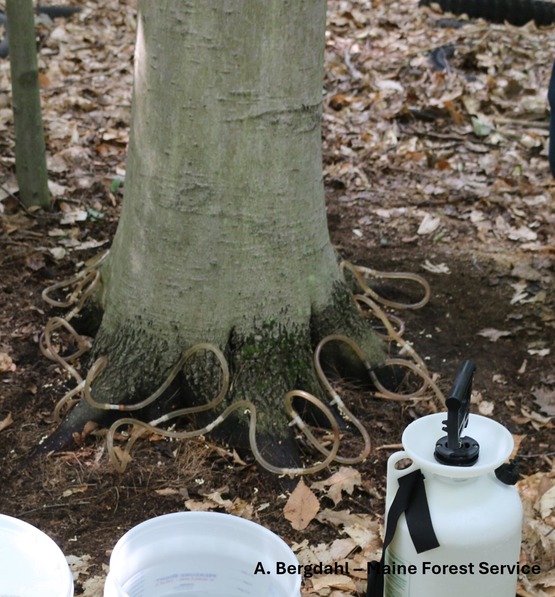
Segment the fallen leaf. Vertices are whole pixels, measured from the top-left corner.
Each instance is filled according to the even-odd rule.
[[[533,231],[528,227],[523,225],[517,229],[511,228],[507,237],[511,240],[518,241],[533,241],[537,239],[537,233]]]
[[[66,559],[70,567],[73,577],[74,581],[78,581],[79,575],[88,576],[89,572],[89,568],[93,565],[92,559],[90,555],[74,556],[76,555],[67,555]]]
[[[543,519],[547,519],[548,515],[549,517],[555,509],[555,484],[553,484],[541,497],[539,501],[539,512]]]
[[[312,578],[313,589],[320,595],[322,590],[330,587],[342,589],[349,591],[355,591],[356,587],[354,581],[349,576],[337,574],[328,574]]]
[[[334,540],[328,550],[331,561],[337,561],[345,559],[357,546],[356,542],[350,538],[343,539],[338,539]]]
[[[204,496],[209,500],[215,503],[217,506],[222,507],[227,510],[233,506],[232,500],[224,498],[219,491],[214,491]]]
[[[551,351],[547,348],[543,348],[545,349],[530,349],[527,351],[529,355],[535,356],[544,357],[549,355]]]
[[[62,494],[62,497],[66,498],[71,496],[72,495],[86,492],[88,489],[88,485],[84,484],[76,487],[65,490]]]
[[[328,497],[333,500],[336,506],[341,500],[343,490],[351,496],[354,489],[354,487],[361,484],[361,475],[356,469],[349,467],[341,467],[336,473],[326,480],[312,484],[312,488],[317,489],[323,489],[329,486]]]
[[[12,414],[10,411],[7,416],[1,421],[0,422],[0,431],[1,431],[7,428],[11,425],[12,425],[14,421],[13,420]]]
[[[513,268],[510,275],[519,278],[530,281],[539,281],[543,278],[542,273],[528,264],[523,262],[518,262]]]
[[[527,419],[533,422],[537,423],[541,425],[546,425],[550,423],[552,417],[547,417],[543,416],[538,413],[529,410],[522,405],[521,410],[522,415]]]
[[[444,263],[434,264],[428,260],[427,260],[420,266],[424,269],[432,273],[443,274],[449,274],[451,273],[450,269],[448,265]]]
[[[49,249],[49,251],[53,256],[56,260],[60,260],[64,258],[66,254],[66,250],[64,248],[60,247],[54,247]]]
[[[60,225],[66,225],[87,220],[89,214],[86,210],[80,209],[72,209],[64,211],[64,215],[60,221]]]
[[[56,197],[60,197],[64,195],[67,191],[67,187],[50,180],[48,182],[48,188],[52,196]]]
[[[441,223],[441,219],[428,213],[424,217],[421,222],[417,231],[417,235],[427,235],[435,232]]]
[[[44,256],[40,253],[33,253],[26,258],[25,263],[27,267],[33,271],[38,271],[45,267],[45,263]]]
[[[188,511],[209,511],[213,509],[218,506],[214,502],[194,500],[185,500],[184,504]]]
[[[166,496],[181,495],[178,489],[168,487],[164,488],[155,490],[155,493],[160,496],[164,497]]]
[[[511,336],[513,332],[507,331],[503,331],[492,328],[484,328],[478,332],[478,335],[488,338],[491,342],[495,342],[499,340],[499,338],[504,337]]]
[[[520,446],[522,442],[527,436],[524,434],[512,434],[512,435],[514,442],[514,447],[509,459],[513,459],[517,456]]]
[[[316,496],[307,486],[301,477],[295,489],[291,494],[284,508],[284,517],[291,522],[292,527],[297,530],[301,530],[305,529],[318,513],[320,505]]]
[[[540,410],[549,416],[555,416],[555,390],[548,390],[543,387],[537,389],[535,388],[532,389],[532,393],[535,398],[534,403],[540,407]]]
[[[492,133],[494,127],[490,124],[479,118],[475,116],[471,116],[472,129],[475,135],[481,137],[485,137]]]
[[[343,530],[349,537],[355,541],[357,545],[363,549],[370,547],[374,548],[380,543],[379,534],[379,526],[377,522],[368,515],[358,514],[354,514],[348,511],[335,511],[326,509],[317,514],[317,520],[323,523],[327,523],[335,527],[343,528]]]
[[[484,416],[489,416],[493,413],[494,409],[494,403],[490,401],[484,400],[479,403],[478,408],[480,414]]]
[[[91,577],[87,578],[82,584],[83,593],[83,597],[102,597],[104,594],[104,587],[106,580],[106,574],[104,574]]]
[[[0,373],[8,372],[12,372],[16,370],[16,366],[13,362],[10,356],[6,353],[0,353]]]

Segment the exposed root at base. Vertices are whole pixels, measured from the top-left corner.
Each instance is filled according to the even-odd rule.
[[[234,446],[245,439],[257,462],[266,470],[281,475],[298,475],[314,473],[334,462],[353,465],[362,461],[370,454],[371,445],[368,431],[350,411],[327,378],[322,360],[324,346],[327,360],[347,362],[364,372],[378,390],[378,396],[396,400],[425,400],[430,389],[441,403],[444,397],[429,375],[422,360],[402,338],[400,329],[395,329],[386,314],[376,303],[363,278],[370,270],[348,265],[365,293],[354,298],[344,284],[338,284],[329,306],[313,314],[310,325],[297,329],[288,329],[277,320],[263,322],[247,335],[233,330],[223,353],[218,347],[208,343],[198,344],[187,349],[171,367],[165,366],[166,373],[161,384],[139,401],[122,398],[122,392],[116,392],[117,403],[107,398],[108,381],[127,369],[122,362],[145,360],[145,354],[175,354],[175,347],[160,351],[160,338],[144,342],[145,329],[138,329],[143,341],[139,347],[140,355],[134,354],[133,339],[120,330],[119,355],[114,366],[102,355],[92,365],[84,380],[52,347],[49,335],[45,336],[43,352],[64,366],[79,384],[60,401],[63,407],[79,392],[85,397],[40,448],[41,452],[65,448],[75,433],[90,419],[104,423],[116,413],[137,412],[137,419],[127,416],[112,423],[107,440],[110,458],[117,470],[124,471],[130,459],[130,449],[141,436],[151,433],[175,439],[184,439],[203,435],[217,429],[219,437],[232,440]],[[392,393],[382,386],[374,371],[383,365],[404,368],[422,379],[421,387],[408,394]],[[377,339],[365,318],[365,309],[381,320],[387,332],[382,338],[396,344],[408,358],[384,358]],[[363,445],[359,455],[350,458],[339,454],[340,432],[338,422],[344,420],[361,435]],[[296,427],[319,459],[308,467],[298,466],[298,452],[292,449],[292,427]],[[328,430],[322,438],[303,419],[297,410],[304,416],[308,413]],[[49,324],[51,332],[62,328],[79,337],[68,323],[62,320]],[[189,430],[175,430],[175,423],[185,417],[189,421]],[[100,342],[110,355],[114,348],[110,339],[104,336]],[[144,370],[133,367],[133,378],[143,384]],[[163,405],[154,419],[148,411],[160,401]],[[126,396],[146,394],[128,391],[138,384],[133,381],[127,384]],[[421,307],[429,295],[427,284],[423,284],[427,296],[413,308]],[[218,391],[210,395],[215,379],[219,380]],[[175,409],[176,398],[188,407]],[[137,329],[131,325],[131,335],[136,337]],[[277,465],[271,461],[278,455],[281,462]],[[190,429],[190,417],[195,419],[194,429]],[[339,416],[335,417],[329,407],[337,409]],[[328,406],[320,399],[328,395]],[[300,409],[299,404],[308,404],[308,409]],[[411,280],[418,281],[419,276],[409,275]],[[120,434],[123,426],[131,430]],[[118,440],[124,440],[123,448],[117,444]],[[310,347],[317,345],[312,357]],[[212,355],[206,361],[201,355]]]

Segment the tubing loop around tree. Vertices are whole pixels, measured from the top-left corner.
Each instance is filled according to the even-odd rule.
[[[223,400],[229,388],[230,378],[228,363],[220,349],[215,345],[208,343],[199,343],[186,350],[170,371],[162,385],[145,399],[133,404],[121,404],[98,402],[92,397],[91,386],[93,382],[107,366],[108,360],[103,356],[97,359],[89,370],[85,380],[83,391],[85,399],[91,407],[103,410],[112,410],[129,412],[140,410],[151,404],[163,395],[189,359],[201,350],[211,352],[216,356],[222,371],[222,381],[220,389],[216,397],[209,402],[203,405],[179,409],[180,416],[204,411],[214,408]]]
[[[335,459],[338,463],[345,464],[356,464],[365,460],[371,451],[371,441],[368,431],[355,415],[349,410],[339,395],[334,389],[324,372],[321,363],[320,357],[322,349],[328,342],[340,342],[348,345],[362,362],[367,370],[370,366],[365,355],[358,345],[354,341],[347,337],[342,335],[329,335],[319,342],[315,350],[314,355],[314,366],[318,377],[331,399],[331,404],[335,405],[342,417],[351,423],[358,431],[362,437],[364,442],[364,448],[358,456],[354,457],[344,457],[338,455]],[[321,449],[322,454],[327,454],[326,449]]]
[[[405,273],[387,273],[343,262],[340,269],[352,272],[363,292],[353,297],[363,317],[373,316],[381,321],[386,333],[375,332],[383,339],[398,346],[399,357],[389,357],[377,366],[371,366],[362,350],[351,338],[338,334],[332,334],[320,341],[314,352],[313,358],[316,374],[329,398],[330,405],[337,408],[341,416],[355,427],[363,439],[364,445],[359,455],[351,458],[339,455],[340,430],[332,411],[319,398],[302,390],[292,390],[284,396],[284,407],[290,418],[289,426],[296,426],[315,450],[324,456],[323,460],[307,467],[276,467],[265,459],[260,452],[256,439],[257,414],[255,405],[250,400],[240,400],[231,404],[210,423],[201,428],[185,431],[162,428],[162,424],[173,423],[177,418],[214,409],[223,403],[231,384],[229,366],[221,350],[211,343],[199,343],[187,349],[169,371],[160,387],[145,399],[131,404],[104,403],[93,399],[92,385],[109,363],[104,355],[93,363],[84,379],[70,363],[91,349],[90,341],[79,334],[69,322],[81,309],[100,284],[100,267],[110,251],[106,251],[84,263],[85,267],[73,277],[54,284],[43,290],[42,297],[50,306],[72,309],[65,317],[49,318],[39,342],[40,350],[46,357],[62,366],[75,380],[77,385],[59,400],[54,411],[56,421],[60,419],[62,410],[78,401],[75,397],[81,393],[89,405],[100,410],[126,412],[138,411],[153,403],[164,394],[188,361],[199,352],[211,352],[218,361],[221,371],[220,387],[214,398],[204,404],[175,410],[165,414],[148,423],[129,417],[122,418],[113,423],[107,434],[107,446],[110,460],[117,471],[123,472],[131,458],[130,453],[137,440],[147,432],[173,439],[187,439],[206,434],[219,425],[234,412],[241,411],[249,417],[249,443],[255,459],[266,470],[279,475],[306,475],[320,471],[333,462],[344,464],[356,464],[364,460],[372,450],[369,432],[347,407],[326,376],[321,365],[321,351],[330,341],[346,344],[362,362],[377,390],[376,397],[399,401],[418,401],[428,399],[425,394],[430,388],[443,406],[445,398],[429,373],[423,360],[409,343],[402,338],[404,323],[399,317],[386,314],[379,304],[398,309],[419,309],[429,301],[430,287],[426,280],[417,274]],[[380,279],[408,280],[420,285],[424,292],[423,298],[415,303],[403,303],[385,299],[369,287],[366,280],[369,276]],[[292,402],[296,399],[301,399],[311,403],[323,412],[333,433],[333,443],[329,449],[317,438],[295,410]],[[417,390],[406,394],[391,391],[382,386],[375,372],[386,366],[401,367],[421,378],[422,384]],[[78,348],[71,355],[62,356],[54,346],[53,334],[63,330],[71,335]],[[125,426],[132,427],[123,449],[114,444],[117,430]],[[51,294],[74,287],[65,300],[53,299]]]
[[[431,289],[429,283],[420,275],[408,272],[384,272],[361,266],[356,266],[344,260],[340,265],[341,270],[348,270],[353,274],[364,293],[380,303],[389,307],[397,309],[419,309],[428,303],[431,295]],[[390,300],[385,298],[369,287],[363,276],[371,277],[379,280],[383,279],[394,280],[408,280],[416,283],[421,286],[424,292],[422,299],[414,303],[406,303]]]
[[[374,395],[379,398],[383,398],[399,402],[405,402],[410,400],[417,401],[429,400],[429,397],[424,395],[428,388],[432,390],[441,408],[445,406],[445,397],[443,393],[432,379],[428,372],[409,360],[397,358],[389,358],[379,365],[370,369],[369,373],[373,383],[378,391]],[[407,368],[422,379],[422,385],[414,392],[407,394],[395,392],[388,389],[383,386],[376,375],[375,371],[388,366],[401,367]]]
[[[82,380],[81,375],[69,363],[87,352],[90,348],[90,344],[82,335],[78,334],[71,324],[66,319],[59,317],[53,317],[48,320],[43,333],[39,339],[39,346],[41,353],[49,359],[58,363],[71,374],[79,384]],[[79,346],[78,350],[71,354],[62,357],[52,344],[52,334],[60,328],[64,328],[75,340]]]
[[[76,304],[76,306],[66,315],[65,319],[69,321],[79,312],[86,301],[94,292],[100,284],[100,272],[98,268],[105,260],[109,254],[109,250],[107,250],[85,262],[85,267],[72,277],[51,285],[42,291],[41,296],[46,303],[52,306],[60,308],[66,308]],[[58,290],[67,288],[75,286],[74,289],[66,300],[59,300],[51,298],[50,294]]]
[[[339,447],[340,436],[338,424],[330,410],[317,398],[306,392],[300,391],[294,391],[287,393],[284,399],[286,410],[312,445],[320,450],[324,449],[295,411],[292,402],[295,397],[305,399],[318,407],[325,415],[329,422],[334,434],[333,446],[331,450],[326,452],[326,459],[309,467],[300,467],[292,468],[275,466],[266,460],[261,454],[258,448],[256,438],[256,408],[252,402],[247,400],[240,400],[227,407],[222,414],[209,424],[199,429],[188,431],[177,431],[169,430],[158,427],[161,422],[165,422],[182,415],[183,410],[175,411],[149,423],[130,418],[122,418],[112,424],[107,435],[107,447],[111,463],[118,472],[124,472],[130,459],[130,451],[139,437],[148,432],[169,438],[182,440],[200,436],[210,432],[234,412],[241,409],[249,415],[249,444],[255,459],[261,466],[270,472],[280,475],[287,475],[291,476],[313,474],[327,467],[336,457]],[[123,451],[114,445],[114,439],[117,429],[125,425],[133,427]],[[216,398],[209,403],[212,404],[218,399]]]
[[[360,295],[358,294],[353,297],[361,314],[365,319],[369,319],[373,316],[381,321],[385,328],[387,333],[384,333],[374,328],[376,335],[386,342],[394,341],[398,337],[402,337],[405,331],[405,324],[403,319],[393,314],[389,313],[382,318],[380,313],[385,313],[380,309],[374,309],[371,304],[378,306],[370,298],[365,295]],[[364,303],[370,310],[364,310],[359,303]],[[393,327],[394,323],[398,328]],[[393,331],[394,335],[392,335],[391,328]]]

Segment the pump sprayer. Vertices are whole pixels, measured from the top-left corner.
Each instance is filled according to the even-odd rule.
[[[522,506],[516,488],[508,483],[516,482],[514,475],[500,473],[506,471],[504,463],[512,452],[514,441],[509,431],[491,419],[468,413],[475,367],[473,361],[465,361],[460,368],[446,403],[448,412],[426,416],[413,422],[405,429],[402,439],[404,450],[393,454],[388,461],[386,504],[386,525],[382,561],[368,563],[368,597],[515,597],[521,540]],[[404,458],[412,461],[410,467],[400,470],[396,467]]]

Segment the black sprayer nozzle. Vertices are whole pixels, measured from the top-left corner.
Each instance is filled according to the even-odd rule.
[[[468,421],[473,375],[476,368],[472,361],[468,360],[461,365],[446,403],[448,411],[447,419],[444,423],[443,431],[447,432],[446,436],[437,441],[434,454],[437,461],[444,464],[454,466],[470,466],[477,461],[479,454],[479,445],[472,437],[462,437],[462,433],[467,425]]]

